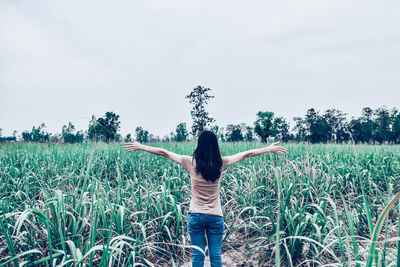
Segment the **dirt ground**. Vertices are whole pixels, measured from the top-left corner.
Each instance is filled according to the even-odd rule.
[[[236,250],[232,250],[223,252],[222,256],[223,266],[232,267],[250,267],[258,266],[262,267],[273,266],[273,264],[268,263],[267,255],[261,255],[257,253],[250,255],[244,251],[244,248]],[[205,267],[211,267],[208,255],[205,261]],[[180,267],[191,267],[191,261],[185,263]]]

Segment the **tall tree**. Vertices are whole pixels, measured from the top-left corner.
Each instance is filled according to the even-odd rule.
[[[354,143],[356,143],[363,142],[363,138],[361,132],[361,123],[362,123],[360,118],[355,118],[353,117],[350,122],[349,125],[350,136]]]
[[[95,116],[93,114],[92,117],[89,123],[87,134],[89,140],[92,141],[96,141],[94,142],[100,141],[103,139],[101,126],[99,125],[97,120]]]
[[[294,129],[296,133],[295,136],[295,140],[298,142],[302,142],[306,141],[307,134],[306,131],[306,127],[304,119],[301,117],[294,117],[293,120],[295,121],[295,125]]]
[[[335,143],[342,142],[346,142],[349,138],[349,136],[347,128],[348,128],[346,120],[346,114],[339,110],[335,109],[327,109],[324,114],[323,117],[326,121],[330,127],[332,135],[330,141],[337,142]]]
[[[179,142],[186,141],[186,139],[188,136],[188,132],[186,127],[186,123],[179,123],[176,128],[176,130],[175,141]]]
[[[23,132],[22,133],[22,139],[26,142],[31,142],[32,140],[32,138],[30,132],[26,131],[25,131]]]
[[[65,143],[72,143],[83,142],[83,133],[80,131],[79,131],[75,134],[74,135],[75,130],[75,126],[70,122],[69,121],[68,125],[64,125],[62,129],[62,137]]]
[[[362,115],[363,119],[367,120],[371,120],[374,112],[373,109],[372,109],[369,107],[364,107],[362,110]]]
[[[393,109],[392,114],[392,141],[395,143],[400,143],[400,113],[397,109]]]
[[[362,109],[362,115],[360,119],[360,138],[362,143],[370,143],[376,141],[376,133],[378,126],[377,122],[373,119],[374,112],[373,109],[369,108],[370,107],[366,107]]]
[[[116,135],[118,130],[120,127],[119,115],[117,115],[113,112],[106,112],[104,117],[98,118],[97,122],[100,127],[101,131],[101,133],[104,137],[106,142],[108,143],[111,141],[115,140]]]
[[[242,126],[242,127],[244,134],[244,140],[248,141],[250,142],[254,140],[253,129],[252,127],[247,125],[243,123]]]
[[[189,103],[194,105],[193,110],[192,108],[191,114],[193,121],[192,129],[191,134],[196,137],[212,123],[215,121],[212,117],[210,117],[208,113],[205,109],[205,105],[207,104],[209,99],[214,98],[214,96],[209,95],[210,88],[206,88],[202,86],[198,86],[193,89],[191,93],[184,98],[189,99]]]
[[[97,119],[93,114],[91,121],[89,122],[88,135],[89,140],[94,141],[104,141],[108,143],[112,141],[116,140],[117,134],[120,127],[119,115],[117,115],[113,112],[106,112],[104,116]]]
[[[141,143],[147,143],[149,140],[149,133],[146,129],[145,131],[141,126],[138,126],[135,130],[136,136],[136,140]]]
[[[312,143],[317,143],[321,142],[325,143],[330,141],[332,138],[332,129],[324,117],[319,115],[317,111],[316,112],[314,108],[310,108],[307,112],[304,119],[306,126],[306,127],[308,134],[307,139]]]
[[[263,142],[267,142],[268,137],[275,137],[278,135],[282,122],[283,118],[279,117],[274,118],[274,113],[268,111],[264,112],[260,111],[257,114],[257,119],[254,124],[254,132],[259,136],[262,141]]]
[[[242,132],[242,125],[238,124],[228,124],[226,130],[225,134],[226,136],[226,140],[230,142],[243,141],[244,138]]]
[[[391,118],[389,110],[384,106],[379,108],[374,112],[374,113],[376,117],[376,122],[378,126],[377,130],[375,133],[375,137],[374,139],[381,144],[392,139],[391,134],[390,126],[391,124]]]
[[[284,119],[282,119],[282,122],[280,126],[279,133],[280,131],[279,135],[280,139],[284,142],[287,142],[292,139],[292,137],[290,133],[290,126],[288,122]]]

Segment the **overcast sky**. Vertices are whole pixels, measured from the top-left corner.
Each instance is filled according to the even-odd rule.
[[[191,125],[190,111],[191,107],[185,97],[197,84],[211,88],[214,96],[207,108],[217,125],[224,126],[230,123],[254,123],[258,111],[267,110],[289,119],[295,116],[304,116],[307,109],[313,107],[322,112],[329,108],[337,108],[353,116],[359,116],[364,106],[375,108],[385,105],[389,108],[400,107],[400,1],[351,1],[347,0],[283,1],[170,1],[134,0],[124,1],[28,1],[0,0],[0,127],[6,136],[17,130],[18,134],[44,122],[49,132],[61,132],[62,126],[70,121],[79,129],[86,130],[91,116],[103,116],[106,111],[113,111],[120,115],[122,134],[133,133],[136,126],[140,126],[161,137],[174,130],[179,121]]]

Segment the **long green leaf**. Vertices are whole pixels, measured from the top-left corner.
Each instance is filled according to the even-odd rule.
[[[366,266],[368,267],[372,266],[373,261],[377,254],[376,247],[376,243],[378,239],[380,233],[384,225],[384,223],[389,213],[397,201],[399,200],[400,196],[400,191],[388,204],[381,213],[378,219],[374,228],[374,229],[370,243],[370,247]]]

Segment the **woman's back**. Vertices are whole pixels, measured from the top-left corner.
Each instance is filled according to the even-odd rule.
[[[218,179],[214,182],[205,180],[201,174],[196,172],[196,160],[192,157],[188,156],[184,156],[182,160],[182,164],[184,169],[190,173],[191,181],[191,190],[192,196],[190,206],[189,213],[199,213],[215,215],[219,216],[223,216],[219,194],[220,179]],[[227,167],[226,161],[223,157],[223,163],[221,169],[222,173]]]

